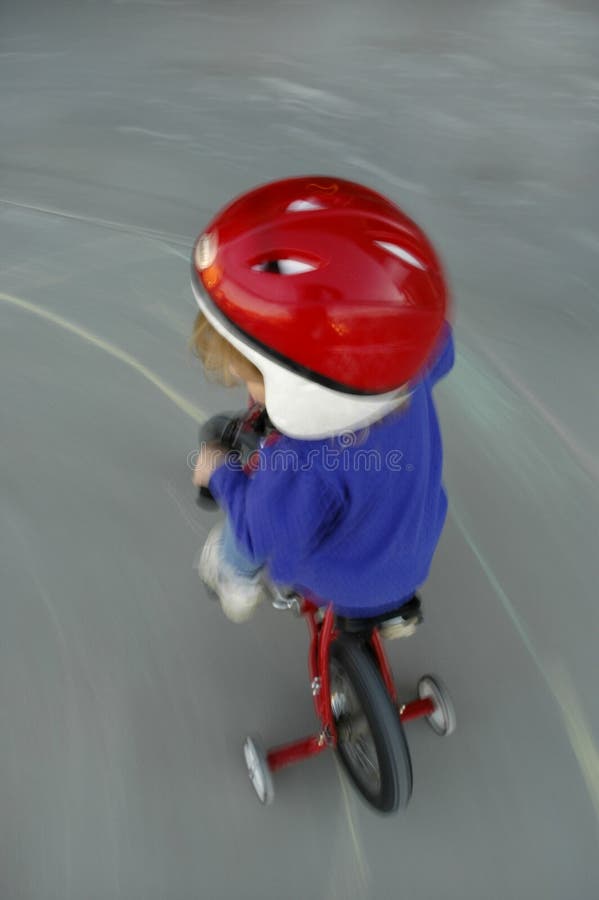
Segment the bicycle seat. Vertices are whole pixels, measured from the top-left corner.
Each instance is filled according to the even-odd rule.
[[[359,618],[336,616],[336,622],[339,629],[351,634],[367,633],[379,627],[384,635],[385,626],[399,625],[411,623],[415,626],[422,621],[421,601],[418,595],[414,594],[411,598],[401,603],[398,607],[381,614],[371,617],[363,617]]]

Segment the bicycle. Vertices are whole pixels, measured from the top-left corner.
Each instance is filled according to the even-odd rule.
[[[412,792],[412,765],[403,723],[424,717],[439,736],[450,735],[456,727],[455,712],[449,693],[441,680],[431,675],[422,675],[417,684],[417,698],[403,703],[399,701],[380,632],[408,630],[422,621],[420,598],[416,594],[396,608],[384,614],[368,618],[337,617],[331,605],[323,607],[307,596],[272,586],[272,602],[275,609],[290,610],[307,621],[310,637],[308,664],[311,691],[320,728],[319,733],[266,750],[259,736],[247,736],[243,750],[249,777],[262,804],[271,804],[274,798],[273,774],[283,768],[331,749],[335,750],[351,781],[370,806],[382,813],[391,813],[407,806]],[[200,442],[215,441],[247,463],[268,432],[268,420],[264,409],[250,407],[249,411],[212,417],[200,430]],[[197,502],[204,507],[216,505],[207,488],[200,488]]]

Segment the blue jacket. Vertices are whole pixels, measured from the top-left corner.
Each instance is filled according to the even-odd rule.
[[[442,483],[442,441],[431,389],[451,368],[455,357],[451,331],[447,325],[432,364],[415,387],[408,404],[361,431],[321,440],[298,440],[283,436],[258,452],[256,470],[250,474],[224,465],[213,473],[208,488],[227,513],[240,549],[258,563],[265,563],[274,582],[292,586],[320,602],[332,602],[337,614],[356,617],[374,615],[395,608],[425,582],[446,517],[447,499]]]

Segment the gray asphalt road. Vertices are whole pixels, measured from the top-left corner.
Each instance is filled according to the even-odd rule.
[[[599,699],[597,665],[597,301],[599,112],[599,17],[594,3],[539,0],[338,3],[145,1],[21,4],[0,11],[0,562],[0,895],[7,900],[337,898],[428,900],[590,900],[599,894]],[[315,726],[305,672],[306,635],[300,622],[265,608],[244,628],[229,624],[199,586],[191,561],[214,519],[196,509],[186,460],[203,415],[234,406],[241,397],[205,384],[185,345],[194,310],[188,280],[189,246],[209,216],[232,195],[269,178],[313,170],[361,180],[391,195],[430,231],[446,260],[457,301],[459,362],[437,394],[445,435],[450,516],[424,596],[427,625],[405,646],[390,648],[399,686],[408,697],[423,670],[442,673],[455,698],[460,728],[445,742],[421,723],[409,727],[416,786],[409,812],[391,820],[376,817],[351,792],[328,755],[279,775],[275,806],[261,809],[244,774],[240,743],[249,730],[273,743],[309,732]]]

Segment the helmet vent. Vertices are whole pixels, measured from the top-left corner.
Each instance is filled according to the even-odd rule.
[[[404,249],[394,244],[377,240],[373,242],[379,247],[395,256],[410,265],[422,270],[426,270],[426,266],[421,261]]]
[[[291,202],[286,209],[287,212],[298,212],[311,211],[325,209],[325,206],[317,201],[299,199]]]
[[[296,275],[316,270],[317,266],[300,260],[287,258],[283,259],[278,259],[274,258],[260,263],[251,267],[255,271],[259,271],[273,274],[284,275]]]

